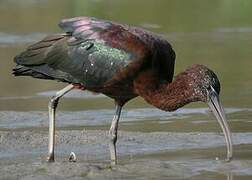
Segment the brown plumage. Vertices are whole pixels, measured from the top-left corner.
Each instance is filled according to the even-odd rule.
[[[140,96],[142,97],[149,103],[160,109],[167,111],[173,111],[191,102],[201,101],[208,103],[218,120],[224,133],[227,145],[227,157],[229,160],[232,156],[232,145],[230,131],[226,121],[224,112],[219,101],[220,85],[218,78],[213,71],[202,65],[194,65],[177,75],[173,81],[175,58],[175,53],[168,41],[157,35],[139,28],[104,20],[99,20],[95,18],[84,17],[62,20],[59,25],[65,32],[64,34],[52,35],[31,46],[25,51],[14,58],[17,65],[13,72],[16,76],[31,76],[36,78],[56,80],[71,84],[57,93],[51,100],[49,104],[50,132],[49,139],[49,153],[48,160],[54,161],[54,135],[55,111],[59,98],[71,90],[75,88],[92,91],[98,93],[102,93],[114,99],[116,104],[117,110],[110,129],[111,141],[110,148],[112,161],[116,161],[116,144],[118,123],[122,106],[131,99]]]

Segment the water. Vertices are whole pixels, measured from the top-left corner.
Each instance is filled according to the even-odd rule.
[[[65,87],[63,83],[33,79],[28,77],[22,78],[16,78],[11,75],[11,70],[14,66],[13,57],[24,49],[30,44],[35,42],[49,34],[62,32],[57,25],[60,19],[77,16],[93,16],[138,26],[161,34],[171,42],[177,54],[175,74],[179,73],[192,64],[204,64],[216,72],[221,82],[221,99],[225,108],[230,125],[235,137],[235,161],[230,167],[222,166],[214,166],[214,161],[206,162],[208,158],[213,158],[220,151],[224,151],[224,139],[216,141],[216,133],[221,132],[214,118],[203,103],[193,103],[180,110],[170,113],[160,111],[147,104],[140,98],[131,101],[124,108],[120,125],[120,129],[129,133],[141,133],[137,135],[141,140],[142,134],[151,142],[149,146],[145,144],[132,144],[131,152],[139,160],[127,162],[128,148],[122,145],[121,156],[125,156],[123,166],[134,174],[128,166],[133,164],[140,169],[139,161],[146,163],[151,160],[156,162],[151,177],[158,172],[158,167],[168,172],[167,176],[179,178],[185,177],[203,179],[211,178],[218,179],[251,179],[252,171],[249,167],[252,153],[251,142],[252,118],[252,78],[251,73],[252,65],[251,61],[252,57],[251,49],[252,45],[252,2],[248,0],[237,1],[233,0],[208,1],[194,0],[189,1],[175,0],[136,0],[112,0],[108,1],[102,0],[56,0],[52,1],[42,0],[38,1],[26,0],[6,0],[0,2],[0,110],[0,130],[9,132],[35,129],[43,131],[47,131],[47,104],[49,99],[58,89]],[[74,91],[61,101],[59,108],[57,127],[62,130],[108,130],[114,111],[114,106],[112,100],[102,95],[96,95]],[[160,133],[174,133],[171,139],[167,138],[167,144],[163,147],[164,139],[156,143],[148,135],[153,132]],[[197,148],[184,137],[193,135],[189,133],[198,133],[203,136],[196,144]],[[168,165],[172,167],[185,168],[186,176],[180,173],[175,175],[169,170]],[[203,138],[209,136],[209,144],[205,147]],[[39,156],[45,150],[34,150],[35,155]],[[168,141],[178,142],[174,145],[169,146]],[[220,173],[224,167],[225,173]],[[187,148],[183,150],[179,145]],[[18,152],[14,150],[12,155]],[[197,149],[196,153],[193,149]]]

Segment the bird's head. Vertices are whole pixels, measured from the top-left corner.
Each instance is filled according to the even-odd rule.
[[[229,161],[232,157],[232,144],[231,135],[228,124],[227,123],[225,113],[222,105],[219,98],[220,90],[220,83],[216,75],[213,71],[206,67],[202,65],[193,65],[192,67],[188,68],[185,72],[181,73],[182,76],[177,78],[185,79],[184,83],[186,84],[188,91],[189,101],[201,101],[207,103],[209,107],[215,116],[222,129],[225,136],[226,141],[227,145],[227,158]]]
[[[189,68],[183,73],[183,76],[187,76],[187,78],[183,78],[187,80],[187,84],[192,92],[192,97],[198,100],[199,101],[206,102],[206,103],[210,101],[212,96],[219,96],[220,92],[220,83],[218,78],[216,74],[211,70],[205,66],[203,65],[194,65]]]

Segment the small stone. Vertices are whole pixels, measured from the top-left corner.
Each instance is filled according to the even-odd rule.
[[[219,159],[219,157],[216,157],[215,160],[218,161]]]
[[[76,162],[77,160],[77,158],[74,152],[71,152],[69,158],[69,162]]]

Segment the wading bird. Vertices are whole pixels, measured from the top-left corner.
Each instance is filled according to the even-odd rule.
[[[13,74],[17,76],[31,76],[35,78],[55,80],[64,82],[68,84],[65,88],[59,91],[49,100],[49,146],[48,161],[54,161],[55,127],[55,113],[58,102],[61,97],[73,89],[81,89],[103,94],[115,100],[116,111],[109,131],[110,139],[110,149],[111,161],[116,163],[117,159],[116,151],[116,147],[118,124],[122,107],[126,102],[140,95],[148,103],[164,111],[173,111],[191,102],[201,101],[207,103],[217,119],[221,127],[225,137],[227,148],[227,160],[232,159],[232,146],[231,133],[228,126],[223,108],[219,100],[220,86],[219,80],[213,71],[202,65],[194,65],[177,75],[173,81],[175,58],[175,53],[170,45],[166,40],[155,34],[139,28],[104,20],[88,17],[78,17],[76,18],[62,20],[59,25],[66,33],[51,35],[36,43],[27,48],[24,52],[15,57],[16,66],[13,70]]]

